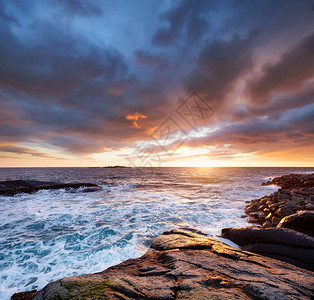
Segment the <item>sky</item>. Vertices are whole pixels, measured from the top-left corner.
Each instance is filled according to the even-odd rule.
[[[184,1],[154,0],[32,0],[0,1],[0,167],[76,167],[121,165],[138,167],[165,166],[314,166],[314,0],[228,0]]]

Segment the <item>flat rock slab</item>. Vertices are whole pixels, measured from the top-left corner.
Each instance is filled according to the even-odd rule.
[[[67,189],[73,188],[76,189],[84,187],[83,192],[91,192],[96,191],[101,189],[101,187],[95,184],[89,183],[67,183],[49,182],[30,180],[26,181],[22,180],[14,180],[10,181],[0,181],[0,195],[8,196],[12,196],[21,193],[33,193],[39,190],[62,189],[64,188]]]
[[[233,248],[213,239],[181,229],[175,229],[159,236],[155,239],[147,253],[140,258],[128,260],[118,265],[99,273],[64,278],[49,284],[34,296],[28,299],[40,300],[45,299],[158,299],[310,299],[314,294],[314,273],[284,262]],[[16,298],[21,294],[15,294]]]

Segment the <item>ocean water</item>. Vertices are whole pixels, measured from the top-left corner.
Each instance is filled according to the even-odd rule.
[[[85,193],[81,191],[68,191],[64,190],[40,191],[34,194],[21,194],[10,197],[0,196],[0,299],[9,299],[14,292],[43,288],[47,283],[63,277],[98,272],[127,259],[138,257],[145,253],[154,237],[167,230],[183,226],[196,228],[214,236],[224,227],[239,227],[248,225],[242,217],[245,201],[263,196],[277,190],[275,186],[261,186],[262,182],[274,177],[292,173],[314,173],[314,168],[126,168],[116,169],[108,168],[1,168],[0,173],[0,180],[29,179],[65,182],[91,182],[101,185],[103,190],[92,193]]]

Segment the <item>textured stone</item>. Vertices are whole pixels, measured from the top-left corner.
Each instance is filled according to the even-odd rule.
[[[148,252],[140,258],[128,260],[118,265],[99,273],[64,278],[49,284],[35,296],[33,300],[68,299],[194,299],[308,299],[313,295],[314,273],[277,260],[233,248],[213,239],[183,230],[173,230],[155,238]]]

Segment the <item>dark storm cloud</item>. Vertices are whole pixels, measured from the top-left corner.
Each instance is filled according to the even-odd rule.
[[[254,106],[254,105],[250,107],[246,114],[246,118],[249,114],[260,115],[258,116],[268,115],[269,117],[278,114],[280,115],[286,111],[292,109],[306,106],[314,102],[314,90],[313,81],[306,85],[300,90],[296,93],[288,95],[278,95],[274,97],[269,99],[268,103],[262,105]]]
[[[153,37],[152,41],[154,45],[163,46],[169,46],[182,39],[184,39],[184,42],[196,42],[196,40],[199,40],[208,29],[210,25],[210,21],[208,15],[206,17],[206,11],[214,5],[214,1],[203,1],[205,0],[190,2],[192,1],[185,0],[180,2],[174,7],[165,12],[159,16],[160,20],[168,22],[168,26],[160,28]],[[205,16],[201,14],[205,12]]]
[[[36,1],[0,2],[0,140],[9,144],[0,150],[5,152],[41,155],[26,149],[14,147],[13,143],[36,142],[58,147],[67,152],[78,154],[86,154],[133,146],[135,142],[151,138],[152,129],[162,123],[168,115],[175,112],[178,103],[194,90],[202,94],[215,111],[216,121],[222,122],[229,118],[230,124],[216,124],[221,129],[205,137],[191,140],[191,146],[231,143],[237,147],[258,144],[267,146],[282,140],[295,140],[305,142],[312,133],[310,110],[306,113],[301,109],[308,107],[313,101],[313,89],[310,81],[313,76],[313,32],[309,27],[310,2],[288,1],[233,1],[229,2],[213,1],[195,1],[151,2],[153,9],[149,12],[140,1],[125,2],[122,7],[133,6],[137,16],[130,15],[112,2],[72,0],[55,2],[48,1]],[[234,95],[241,81],[247,88],[246,92]],[[278,39],[282,44],[273,48],[279,53],[268,52],[268,45],[273,45]],[[136,115],[144,116],[139,123],[133,122]],[[141,21],[143,17],[151,22],[149,26]],[[240,106],[236,101],[239,95],[243,98]],[[293,117],[289,113],[300,109]],[[260,58],[261,53],[266,57]]]
[[[192,138],[187,145],[192,147],[209,146],[215,146],[220,147],[228,144],[233,149],[246,149],[252,151],[267,151],[267,147],[277,148],[283,150],[282,148],[284,144],[292,147],[295,145],[300,146],[312,146],[314,135],[314,121],[313,117],[314,113],[314,106],[310,104],[304,108],[288,111],[282,114],[281,118],[274,120],[269,119],[266,117],[251,117],[241,122],[237,122],[230,124],[221,124],[219,128],[206,136],[197,138]]]
[[[294,47],[283,54],[277,63],[270,65],[266,64],[263,68],[263,75],[249,84],[249,90],[251,101],[261,103],[267,102],[274,93],[292,91],[300,88],[305,81],[306,80],[314,77],[314,32],[313,34],[305,38]]]
[[[85,82],[94,79],[101,78],[105,81],[111,80],[112,81],[126,73],[127,68],[120,54],[115,50],[108,48],[98,48],[91,46],[84,51],[77,50],[77,41],[71,38],[67,38],[61,33],[48,28],[46,37],[41,38],[39,43],[30,46],[21,42],[13,37],[0,48],[1,63],[0,76],[0,85],[9,88],[23,92],[29,95],[46,97],[49,96],[59,97],[71,91]]]
[[[208,40],[200,52],[196,61],[196,68],[185,80],[185,87],[187,91],[195,89],[199,92],[205,93],[211,104],[217,109],[222,105],[225,97],[232,89],[236,81],[243,75],[250,71],[253,65],[253,53],[254,43],[258,37],[259,33],[259,30],[254,30],[245,37],[242,38],[235,34],[228,42],[220,39]]]

